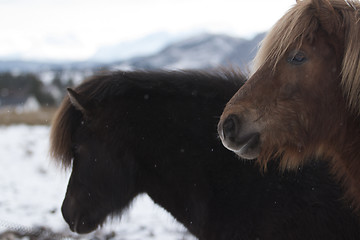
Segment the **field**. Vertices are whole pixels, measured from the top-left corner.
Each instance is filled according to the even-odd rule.
[[[3,125],[7,126],[10,125],[16,124],[37,125],[50,125],[53,116],[56,111],[56,108],[42,108],[38,111],[32,112],[17,112],[16,110],[12,109],[1,109],[0,114],[0,126]]]
[[[163,240],[189,240],[194,238],[164,210],[153,203],[147,195],[138,196],[127,213],[120,219],[109,220],[104,227],[89,235],[81,236],[71,233],[62,217],[60,209],[66,189],[69,173],[58,169],[51,161],[48,156],[48,150],[49,126],[10,125],[6,126],[2,125],[0,129],[0,234],[0,240],[11,240],[20,239],[24,240],[67,239],[94,239],[148,240],[152,239]]]

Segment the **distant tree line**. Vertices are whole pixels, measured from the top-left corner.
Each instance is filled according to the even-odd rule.
[[[5,97],[28,96],[34,96],[42,106],[53,106],[57,103],[54,98],[46,89],[43,83],[37,75],[30,73],[24,73],[19,75],[15,75],[11,73],[8,72],[4,73],[0,73],[0,97],[4,98]]]

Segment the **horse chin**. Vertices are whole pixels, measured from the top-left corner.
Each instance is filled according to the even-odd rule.
[[[103,222],[104,222],[106,217],[96,220],[89,217],[79,217],[78,219],[74,220],[75,221],[71,223],[73,224],[69,224],[70,229],[74,232],[78,233],[79,234],[86,234],[91,232],[95,230],[100,226],[101,226]]]
[[[246,152],[234,152],[241,158],[247,160],[253,160],[257,158],[258,158],[259,154],[259,152],[257,151],[250,151]]]
[[[105,212],[96,212],[93,210],[88,210],[84,209],[79,211],[74,210],[74,208],[67,208],[66,205],[70,201],[65,201],[63,206],[62,209],[63,216],[65,220],[68,224],[71,231],[81,234],[84,234],[89,233],[95,230],[100,226],[101,226],[106,219],[107,215]]]

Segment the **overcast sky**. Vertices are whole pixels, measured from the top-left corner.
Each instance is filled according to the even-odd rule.
[[[138,39],[150,34],[158,32],[168,32],[172,34],[203,32],[222,33],[249,38],[255,34],[268,30],[296,1],[294,0],[194,0],[63,0],[0,0],[0,59],[20,57],[24,59],[84,60],[92,56],[99,47]]]

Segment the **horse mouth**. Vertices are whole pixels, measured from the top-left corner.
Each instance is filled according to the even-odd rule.
[[[68,224],[69,228],[74,232],[81,234],[86,234],[91,232],[97,229],[106,220],[107,214],[98,212],[95,211],[90,209],[86,211],[74,211],[74,209],[66,205],[70,202],[66,199],[62,207],[62,212],[64,219]]]
[[[103,220],[96,221],[92,220],[89,220],[84,217],[80,217],[68,223],[71,230],[71,231],[75,232],[79,234],[86,234],[91,232],[95,230],[102,224]]]
[[[246,159],[254,159],[258,157],[260,152],[260,134],[258,133],[252,133],[246,135],[242,137],[237,137],[237,139],[230,144],[226,142],[223,142],[223,145],[227,148],[232,151],[240,157]]]

